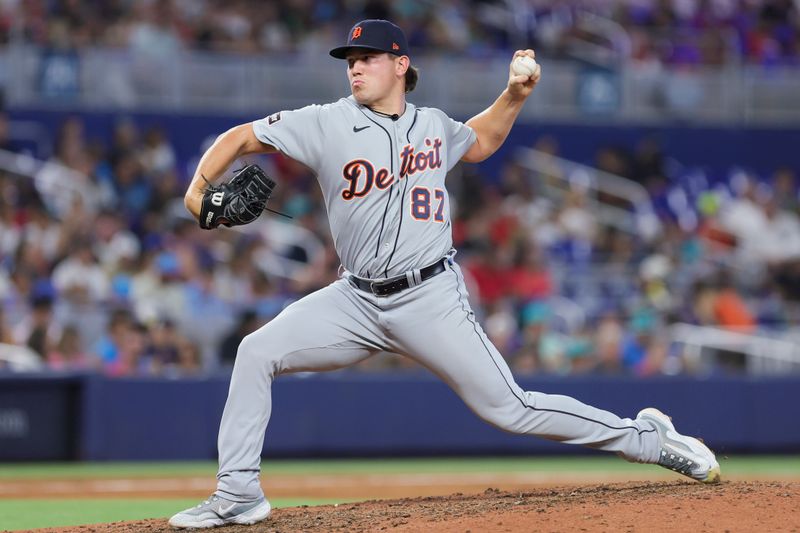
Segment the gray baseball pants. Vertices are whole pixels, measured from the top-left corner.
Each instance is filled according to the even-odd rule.
[[[380,297],[357,289],[344,278],[291,304],[273,320],[245,338],[239,347],[218,437],[219,462],[218,493],[236,501],[249,501],[263,496],[259,480],[260,460],[266,428],[271,414],[271,385],[277,375],[294,372],[334,370],[352,365],[382,351],[408,356],[443,379],[482,420],[509,432],[532,435],[569,444],[577,444],[616,453],[629,461],[652,463],[656,461],[661,445],[652,426],[586,405],[570,397],[522,390],[516,383],[506,362],[489,340],[476,320],[467,300],[467,293],[459,265],[449,260],[445,271],[415,286],[390,296]]]

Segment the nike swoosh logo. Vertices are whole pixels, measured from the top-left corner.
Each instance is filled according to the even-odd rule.
[[[361,131],[370,127],[370,125],[369,125],[362,127],[358,128],[355,126],[353,126],[353,132],[355,132],[356,133]]]
[[[220,506],[220,515],[224,515],[231,511],[236,505],[236,503],[234,502],[228,507],[227,508]]]

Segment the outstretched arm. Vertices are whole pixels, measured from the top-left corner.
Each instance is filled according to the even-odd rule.
[[[509,65],[509,78],[507,87],[490,107],[467,121],[466,125],[471,127],[477,135],[477,140],[463,156],[462,161],[473,163],[480,162],[491,156],[504,142],[525,101],[541,77],[541,66],[537,65],[536,70],[532,76],[519,76],[514,74]],[[526,55],[535,58],[534,50],[517,50],[512,58],[512,63],[517,56]]]
[[[221,176],[236,159],[246,154],[277,152],[275,148],[258,140],[253,131],[252,123],[247,123],[235,127],[227,131],[218,137],[212,146],[205,152],[200,161],[190,184],[185,194],[184,201],[185,206],[195,218],[199,218],[204,190],[206,183],[203,177],[212,183]]]

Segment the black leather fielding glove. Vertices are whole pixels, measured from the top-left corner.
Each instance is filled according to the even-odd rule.
[[[258,165],[251,164],[235,172],[233,177],[227,182],[217,185],[208,185],[203,195],[199,220],[200,227],[204,229],[213,229],[221,225],[228,227],[249,224],[259,217],[263,211],[276,185],[275,181],[268,177]]]

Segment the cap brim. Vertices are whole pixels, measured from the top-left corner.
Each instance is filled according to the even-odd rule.
[[[335,48],[330,50],[329,54],[333,57],[339,59],[346,59],[347,52],[354,49],[372,50],[384,53],[388,53],[398,55],[395,51],[390,51],[382,49],[377,47],[365,46],[359,46],[349,45]]]

